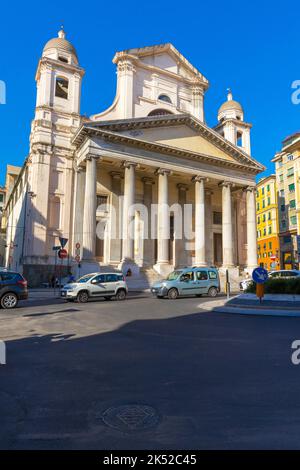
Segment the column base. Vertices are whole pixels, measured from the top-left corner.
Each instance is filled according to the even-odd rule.
[[[170,263],[158,263],[154,265],[153,264],[153,269],[158,273],[163,276],[167,276],[174,270],[174,266],[169,264]]]
[[[118,266],[118,269],[123,272],[124,275],[126,276],[129,270],[131,271],[131,275],[134,276],[140,275],[139,274],[140,270],[140,266],[137,265],[134,260],[133,260],[126,258],[121,261]]]

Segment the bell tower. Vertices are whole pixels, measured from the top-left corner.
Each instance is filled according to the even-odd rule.
[[[215,128],[216,131],[233,144],[240,148],[249,155],[251,155],[250,134],[251,124],[244,122],[244,112],[241,104],[234,100],[230,89],[228,89],[227,100],[218,110],[218,118],[219,124]]]

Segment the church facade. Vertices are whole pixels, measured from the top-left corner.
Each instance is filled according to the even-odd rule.
[[[205,124],[204,97],[210,82],[170,44],[166,44],[118,52],[113,59],[117,69],[117,87],[115,100],[110,108],[87,118],[80,114],[80,96],[84,70],[80,67],[76,51],[62,31],[45,45],[36,73],[37,100],[30,138],[30,151],[6,206],[8,224],[6,262],[11,268],[21,270],[33,285],[48,279],[56,262],[53,247],[59,246],[59,237],[67,238],[68,262],[74,272],[80,259],[81,273],[100,270],[108,266],[138,275],[143,270],[149,269],[163,276],[177,267],[215,265],[235,272],[253,269],[257,264],[255,176],[265,168],[251,156],[250,139],[251,125],[245,122],[242,106],[233,100],[231,91],[218,112],[218,124],[212,129]]]

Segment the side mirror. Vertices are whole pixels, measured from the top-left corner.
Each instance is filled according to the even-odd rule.
[[[91,284],[97,284],[98,283],[96,279],[93,279],[91,282]]]

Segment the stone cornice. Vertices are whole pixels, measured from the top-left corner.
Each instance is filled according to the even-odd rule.
[[[61,70],[65,70],[69,72],[71,71],[74,75],[76,73],[83,77],[85,73],[84,69],[78,66],[71,64],[66,63],[50,58],[46,57],[42,57],[39,61],[35,77],[36,81],[39,79],[41,68],[44,67],[49,68],[49,70],[53,69],[53,68]]]
[[[204,124],[188,114],[183,114],[179,115],[169,115],[122,120],[106,121],[84,124],[78,131],[72,142],[79,148],[86,139],[93,136],[100,136],[109,141],[121,142],[163,153],[197,159],[224,166],[246,170],[255,174],[262,171],[266,168],[256,161],[242,150],[233,145],[214,130],[209,128]],[[235,161],[226,160],[218,157],[177,148],[162,143],[143,141],[143,140],[115,132],[120,131],[158,127],[164,127],[177,126],[179,125],[187,125],[197,131],[201,135],[220,149],[226,152],[233,157]]]

